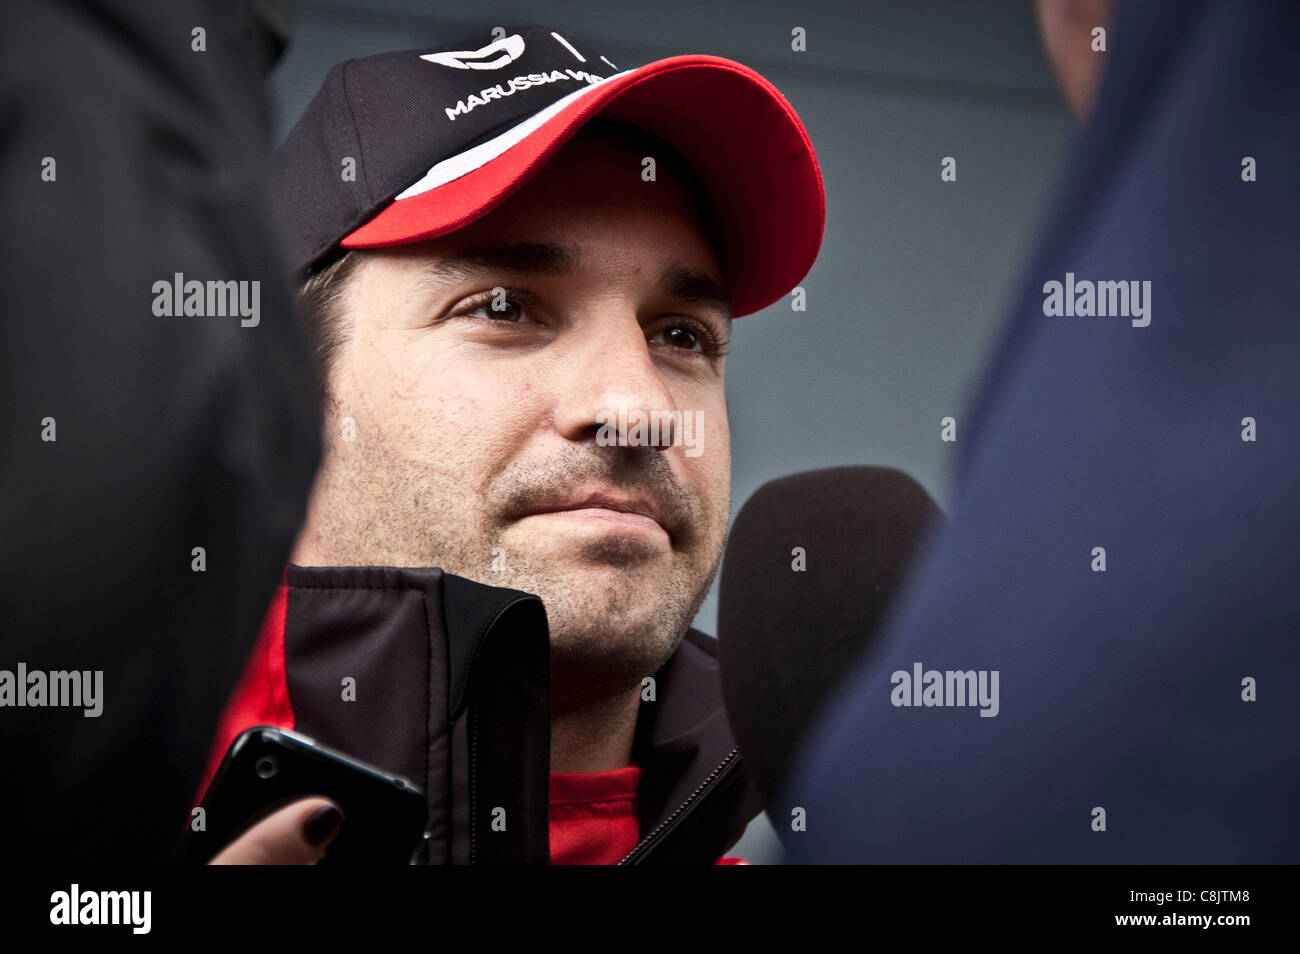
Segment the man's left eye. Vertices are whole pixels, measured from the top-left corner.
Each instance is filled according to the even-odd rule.
[[[703,351],[703,344],[698,334],[690,327],[683,325],[668,327],[650,339],[656,341],[663,339],[662,343],[692,351]]]

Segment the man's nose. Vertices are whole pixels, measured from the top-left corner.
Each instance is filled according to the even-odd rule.
[[[632,313],[618,316],[606,314],[588,324],[600,327],[581,335],[565,359],[555,417],[556,429],[561,435],[576,441],[596,439],[597,443],[665,447],[672,445],[674,437],[672,426],[652,426],[676,409],[674,398],[654,360],[643,329]]]

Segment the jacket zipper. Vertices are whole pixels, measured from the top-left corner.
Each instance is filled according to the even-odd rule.
[[[697,802],[705,791],[712,786],[738,757],[739,749],[734,747],[726,757],[683,802],[662,822],[635,846],[618,864],[623,865],[629,864],[639,856],[644,856],[653,847],[654,843],[663,839],[671,828],[675,827]]]

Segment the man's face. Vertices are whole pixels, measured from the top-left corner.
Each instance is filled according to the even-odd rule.
[[[342,345],[331,367],[326,415],[326,453],[295,563],[436,566],[474,580],[539,594],[550,619],[556,707],[580,706],[636,684],[670,657],[704,597],[720,561],[730,504],[730,449],[723,373],[731,320],[714,251],[683,183],[661,159],[655,182],[642,181],[643,148],[582,133],[569,142],[535,178],[499,208],[458,232],[423,243],[367,253],[344,287]],[[671,410],[686,417],[675,446],[661,433],[658,446],[615,444],[619,412],[629,422]],[[617,512],[623,506],[652,516]]]
[[[1092,49],[1092,31],[1099,27],[1110,30],[1115,20],[1115,0],[1036,0],[1038,19],[1046,51],[1071,110],[1080,122],[1086,122],[1090,115],[1100,87],[1107,55]]]

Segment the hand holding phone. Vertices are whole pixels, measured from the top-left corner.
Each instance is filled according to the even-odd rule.
[[[293,802],[259,821],[240,835],[209,861],[208,865],[309,865],[319,863],[344,820],[338,807],[326,799],[311,797]]]
[[[204,830],[189,832],[178,859],[183,863],[299,863],[408,864],[420,843],[428,813],[422,793],[405,781],[332,750],[289,730],[263,726],[247,730],[232,743],[203,800]],[[331,806],[342,814],[342,821],[327,809]]]

